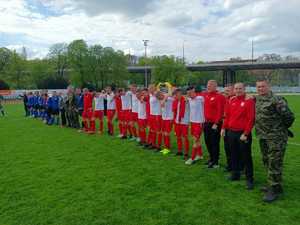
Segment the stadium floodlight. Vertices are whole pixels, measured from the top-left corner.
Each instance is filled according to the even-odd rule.
[[[148,87],[148,81],[147,66],[147,61],[146,63],[147,55],[147,48],[149,40],[143,40],[144,45],[145,49],[145,61],[144,65],[145,71],[145,87]]]

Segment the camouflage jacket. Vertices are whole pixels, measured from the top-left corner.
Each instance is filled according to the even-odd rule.
[[[68,94],[67,97],[66,105],[68,110],[74,110],[76,107],[76,103],[75,94]]]
[[[294,121],[294,115],[289,108],[286,99],[283,97],[274,95],[271,91],[268,95],[264,96],[256,96],[256,120],[255,124],[256,132],[257,136],[261,139],[271,139],[280,138],[286,140],[288,136],[288,129]]]

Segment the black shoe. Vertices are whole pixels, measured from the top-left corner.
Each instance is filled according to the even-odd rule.
[[[127,136],[122,136],[121,139],[127,139]]]
[[[231,172],[233,170],[228,166],[226,166],[224,170],[224,172]]]
[[[189,155],[188,154],[184,154],[184,160],[188,160],[189,159]]]
[[[265,194],[263,198],[263,201],[268,203],[272,203],[274,201],[278,199],[279,195],[278,193],[274,192],[275,191],[271,189],[273,188],[269,188],[267,192]]]
[[[205,164],[206,165],[208,165],[212,163],[209,159]]]
[[[147,149],[152,145],[146,144],[144,144],[144,148]]]
[[[273,187],[273,189],[276,193],[281,194],[283,194],[283,190],[282,186],[276,186],[278,187]],[[265,193],[269,191],[267,190],[271,189],[266,185],[267,186],[262,186],[260,189],[260,191]]]
[[[215,169],[219,168],[219,164],[217,163],[210,162],[207,166],[207,168],[211,169]]]
[[[254,188],[254,184],[253,180],[247,180],[246,183],[246,189],[249,190],[253,190]]]
[[[148,149],[151,150],[155,150],[157,148],[155,146],[151,145],[149,145]]]
[[[232,175],[228,177],[228,180],[231,181],[239,181],[240,180],[240,176],[234,175]]]
[[[155,152],[160,152],[162,149],[160,147],[156,147]]]
[[[177,151],[176,156],[182,156],[184,154],[182,152],[178,152]]]
[[[268,192],[268,188],[269,190],[268,186],[262,186],[260,189],[260,191],[265,193]]]

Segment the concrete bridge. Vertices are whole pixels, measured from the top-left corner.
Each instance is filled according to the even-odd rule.
[[[194,72],[197,71],[223,71],[223,85],[230,83],[235,83],[236,79],[236,71],[243,70],[265,70],[288,69],[300,69],[300,61],[291,61],[269,62],[246,61],[238,62],[233,62],[228,61],[224,62],[220,62],[208,63],[192,65],[186,65],[187,70]],[[129,66],[127,70],[131,73],[143,73],[147,74],[148,81],[151,76],[151,72],[153,68],[152,66]]]

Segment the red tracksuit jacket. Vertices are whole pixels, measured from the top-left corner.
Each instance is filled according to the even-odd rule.
[[[225,129],[229,129],[235,131],[242,131],[247,135],[250,133],[254,125],[255,119],[255,103],[253,99],[246,99],[245,94],[244,96],[232,97],[228,102],[226,106],[225,117],[223,125],[224,130]]]
[[[222,121],[223,116],[224,112],[224,106],[226,101],[225,100],[223,95],[217,92],[213,92],[209,93],[207,92],[203,92],[203,97],[205,98],[204,105],[204,113],[206,121],[207,122],[213,123],[217,124]]]

